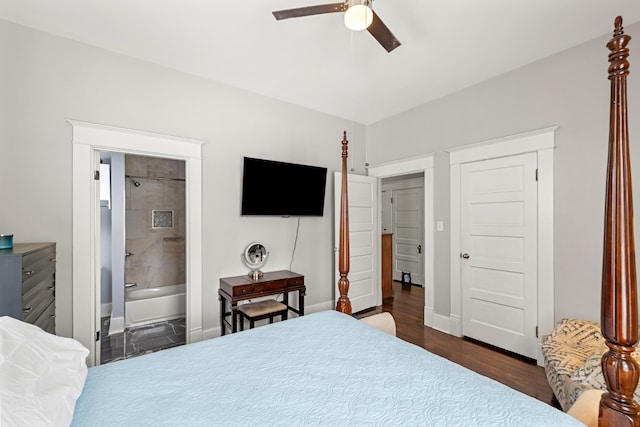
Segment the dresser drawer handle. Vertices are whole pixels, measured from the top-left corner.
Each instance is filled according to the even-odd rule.
[[[54,290],[55,289],[55,285],[51,285],[53,286],[50,286],[49,285],[48,290]]]
[[[29,271],[25,271],[24,274],[28,276],[29,276],[35,273],[35,271],[31,270]]]
[[[50,317],[51,319],[52,317],[52,319],[56,317],[56,315],[55,314],[51,314]]]
[[[23,310],[24,313],[30,313],[32,311],[32,307],[25,307]]]
[[[49,261],[55,262],[56,260],[56,258],[54,257],[52,258],[50,258]]]

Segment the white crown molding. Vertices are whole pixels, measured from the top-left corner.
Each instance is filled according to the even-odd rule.
[[[118,149],[130,152],[133,146],[136,152],[153,152],[162,151],[172,156],[201,158],[202,146],[206,141],[152,133],[138,130],[67,119],[68,123],[72,125],[73,137],[71,141],[75,144],[81,144],[90,145],[97,149],[103,148],[113,151]]]
[[[408,173],[417,172],[422,172],[426,169],[433,169],[434,165],[434,153],[427,153],[429,154],[409,158],[376,164],[368,167],[368,176],[381,177],[388,177],[400,175],[404,175]]]
[[[457,147],[446,150],[449,154],[450,158],[450,164],[457,164],[486,159],[538,151],[545,149],[550,149],[555,147],[555,141],[554,134],[559,126],[554,126],[480,142]]]

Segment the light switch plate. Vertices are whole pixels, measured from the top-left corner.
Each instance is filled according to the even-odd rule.
[[[437,221],[436,226],[437,231],[444,231],[444,228],[443,221]]]

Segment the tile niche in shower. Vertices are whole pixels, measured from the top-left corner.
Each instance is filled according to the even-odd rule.
[[[173,222],[174,212],[171,210],[152,210],[152,228],[156,229],[161,228],[173,228]]]

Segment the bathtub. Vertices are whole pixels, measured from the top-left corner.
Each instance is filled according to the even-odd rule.
[[[186,288],[184,284],[177,284],[152,288],[133,289],[127,292],[125,303],[125,327],[138,326],[168,320],[185,317],[186,308]]]

